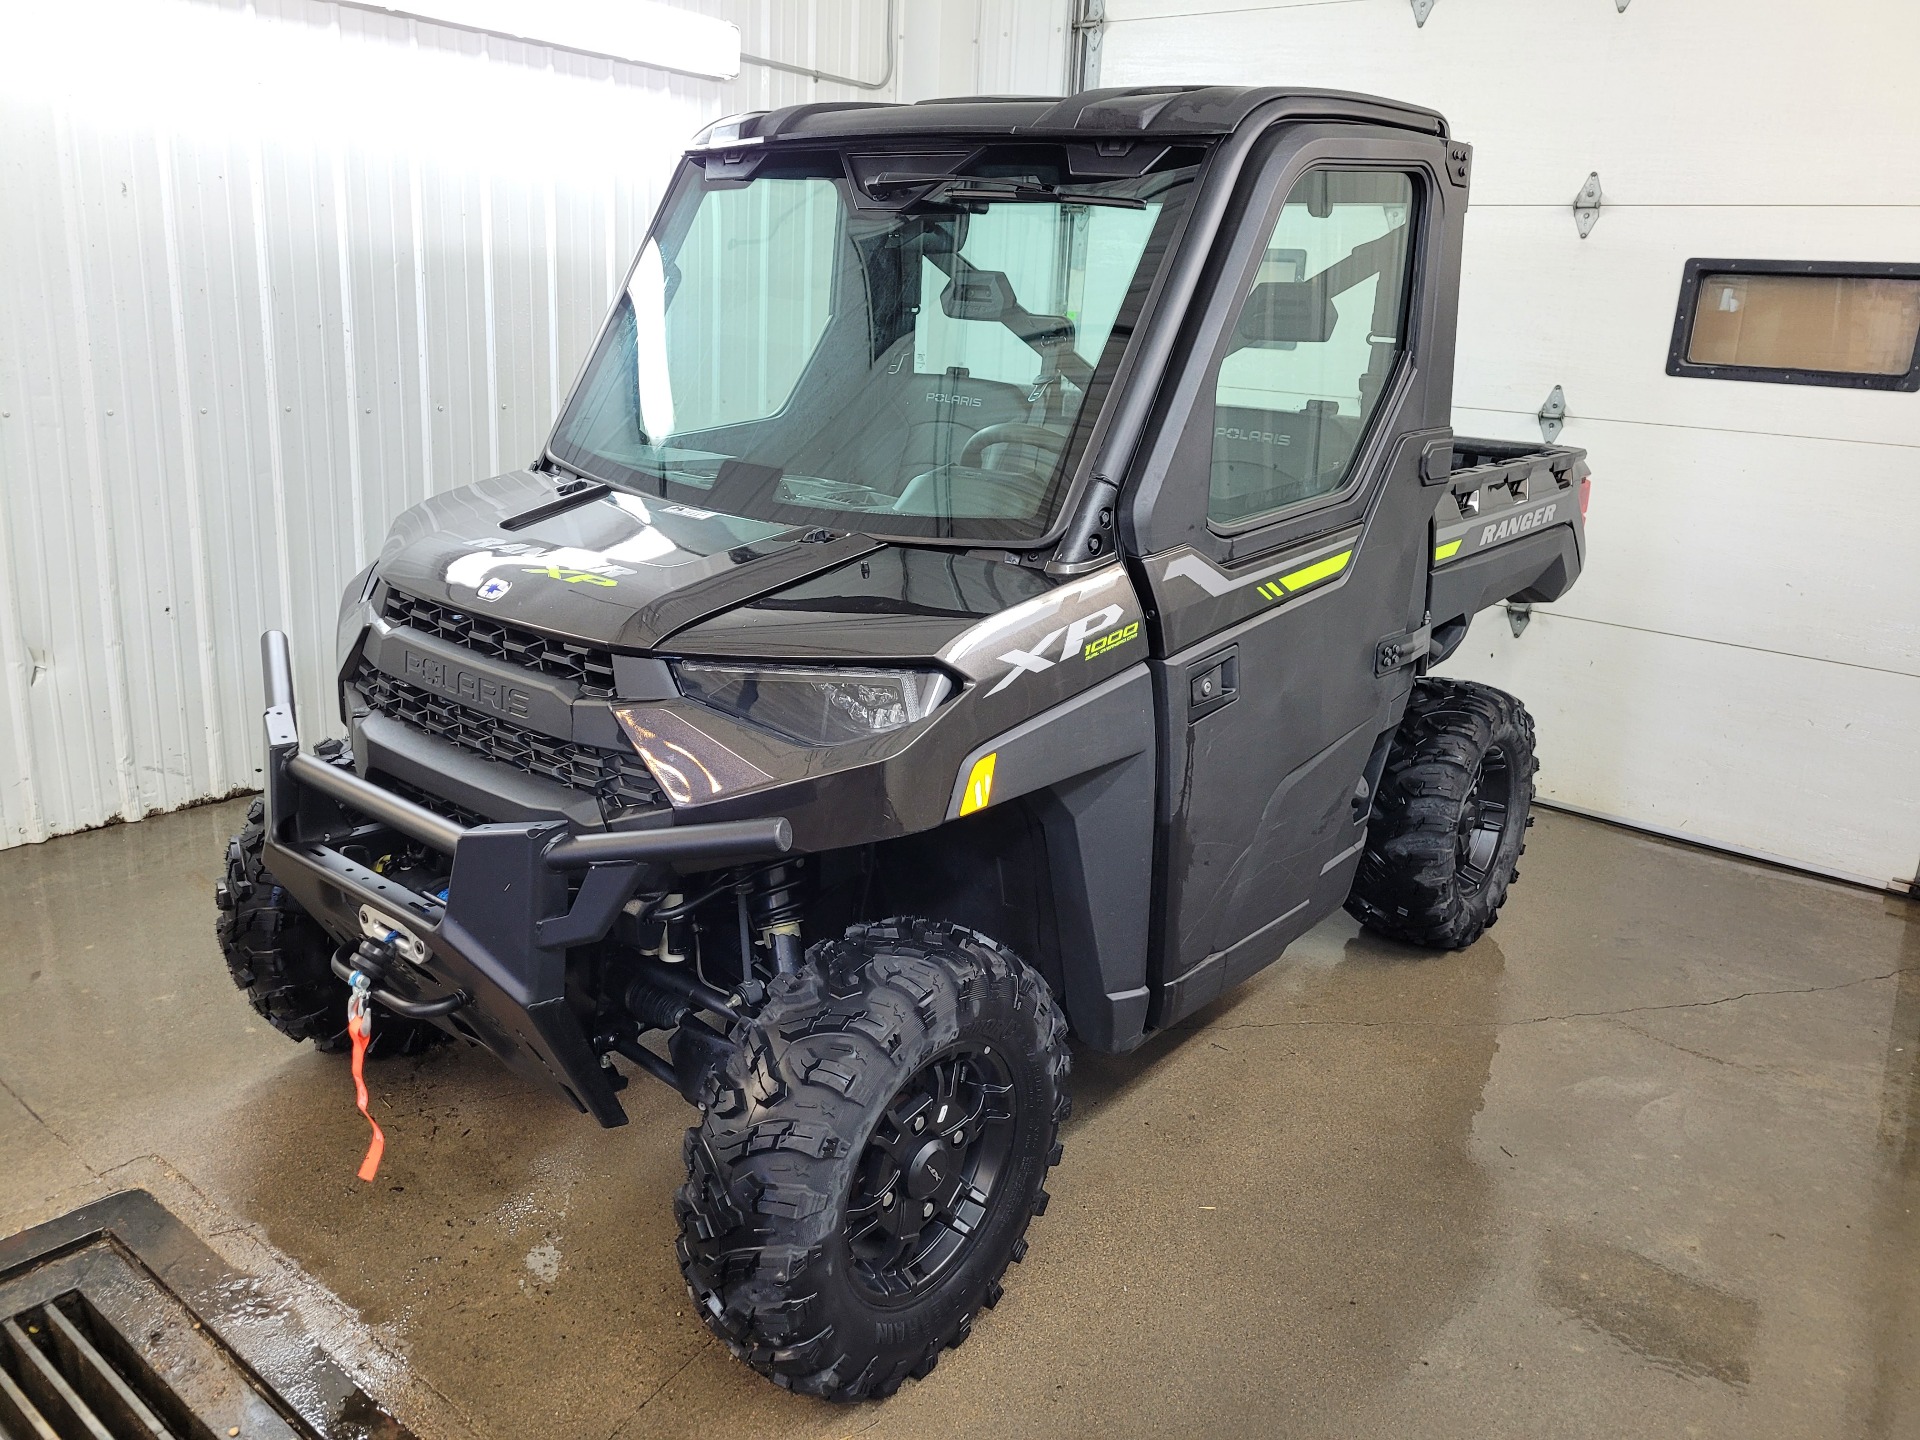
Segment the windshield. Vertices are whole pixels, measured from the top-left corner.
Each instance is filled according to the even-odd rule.
[[[785,523],[833,526],[872,534],[1003,543],[1045,533],[1186,199],[1195,166],[1172,163],[1138,178],[1082,180],[1066,172],[1065,153],[1055,147],[1000,147],[955,173],[921,155],[768,157],[750,181],[711,181],[689,164],[634,269],[550,446],[555,459],[595,477],[692,507]]]

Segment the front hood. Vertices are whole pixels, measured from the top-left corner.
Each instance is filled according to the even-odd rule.
[[[891,546],[857,534],[804,529],[710,512],[617,490],[527,525],[508,528],[508,522],[556,499],[555,480],[523,469],[429,499],[398,518],[382,551],[377,574],[387,584],[406,593],[571,638],[625,650],[653,650],[675,635],[675,650],[693,654],[827,658],[930,656],[972,624],[1050,588],[1045,576],[1015,564],[938,550]]]

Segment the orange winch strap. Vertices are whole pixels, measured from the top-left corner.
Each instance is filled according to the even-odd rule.
[[[384,1134],[368,1110],[369,1097],[364,1078],[364,1060],[370,1036],[371,1016],[364,1014],[349,1017],[348,1025],[352,1043],[351,1069],[355,1086],[357,1106],[361,1114],[367,1118],[372,1134],[368,1149],[358,1171],[358,1178],[369,1183],[374,1180],[384,1152]]]

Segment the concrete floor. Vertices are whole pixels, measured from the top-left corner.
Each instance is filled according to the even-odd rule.
[[[1920,1436],[1920,908],[1547,813],[1501,926],[1468,952],[1429,958],[1362,937],[1343,916],[1324,923],[1273,970],[1131,1058],[1076,1057],[1076,1108],[1052,1205],[1002,1303],[932,1377],[882,1406],[834,1407],[785,1395],[734,1363],[693,1318],[672,1257],[670,1201],[687,1110],[661,1087],[630,1088],[631,1125],[607,1133],[470,1051],[381,1066],[374,1087],[390,1145],[376,1187],[352,1178],[366,1137],[342,1062],[275,1036],[231,990],[211,940],[211,885],[242,806],[230,803],[0,854],[0,1234],[131,1184],[148,1188],[314,1323],[379,1396],[426,1436],[1017,1436],[1259,1433],[1310,1436]]]

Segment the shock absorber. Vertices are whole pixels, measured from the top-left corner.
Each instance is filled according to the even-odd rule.
[[[743,887],[743,906],[753,934],[771,949],[779,974],[797,971],[802,953],[801,917],[811,892],[812,873],[803,857],[771,864],[750,874]]]

